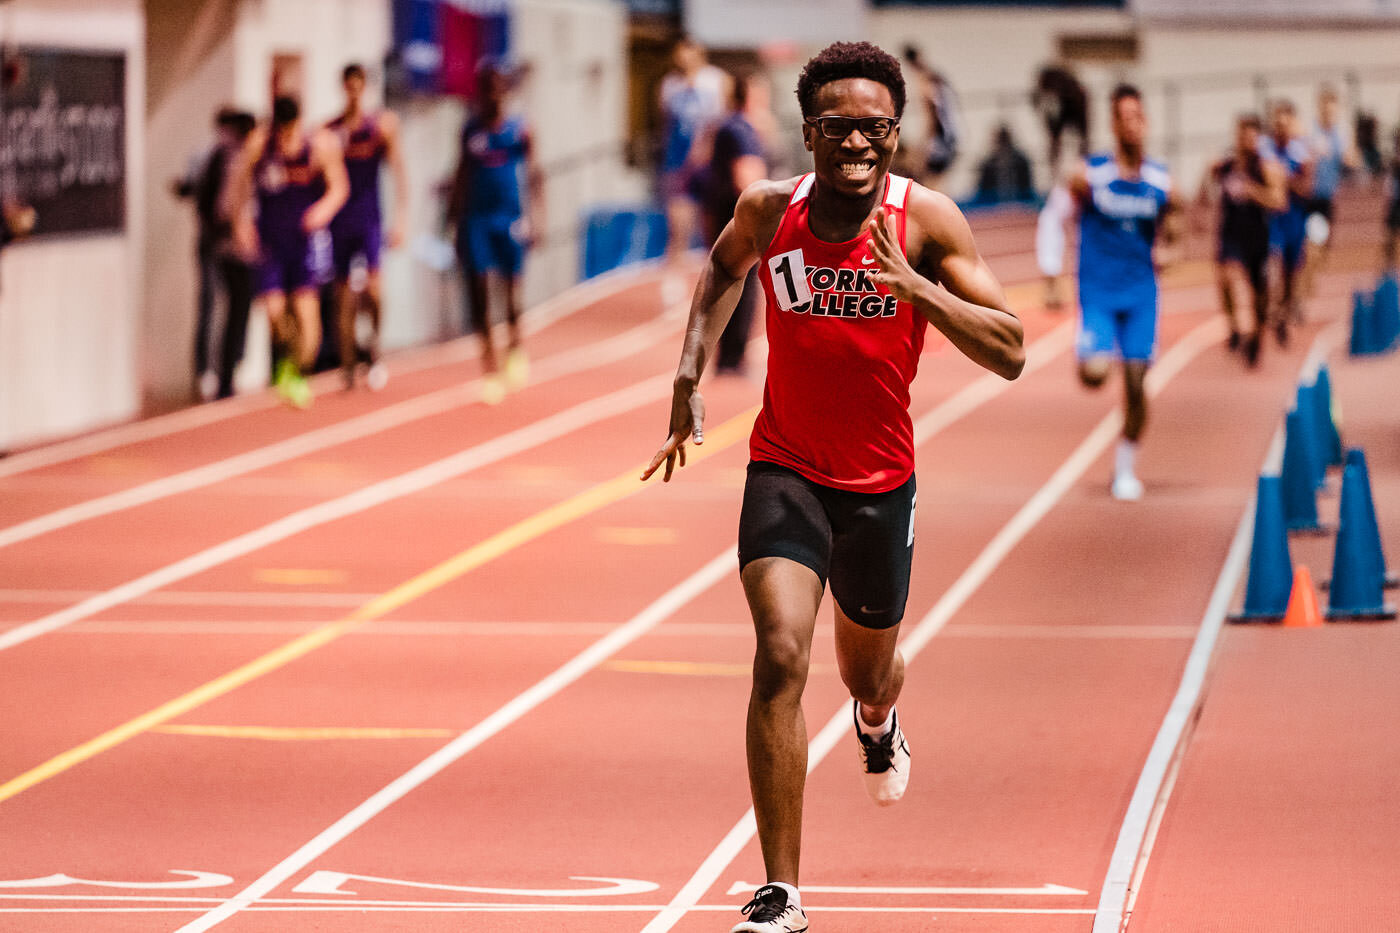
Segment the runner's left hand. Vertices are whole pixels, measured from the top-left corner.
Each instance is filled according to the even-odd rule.
[[[924,280],[913,268],[899,243],[894,217],[881,206],[867,227],[871,233],[870,250],[881,270],[873,276],[875,281],[886,286],[898,301],[911,302]]]

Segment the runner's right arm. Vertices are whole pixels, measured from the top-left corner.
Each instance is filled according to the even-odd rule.
[[[703,443],[704,402],[698,388],[702,373],[741,296],[747,273],[770,243],[794,189],[796,179],[778,182],[762,181],[746,188],[740,197],[733,219],[726,225],[711,250],[695,291],[675,382],[667,440],[657,452],[640,478],[645,481],[665,462],[663,481],[669,481],[676,466],[685,464],[685,443],[691,439],[697,446]]]

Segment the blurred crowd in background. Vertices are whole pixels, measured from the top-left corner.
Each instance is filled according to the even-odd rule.
[[[268,3],[258,10],[201,0],[179,22],[150,21],[143,85],[119,52],[55,51],[55,40],[8,42],[16,10],[45,0],[23,0],[3,6],[4,171],[0,173],[0,245],[106,233],[126,235],[130,247],[101,260],[126,304],[110,369],[60,406],[0,405],[0,449],[192,399],[214,399],[274,383],[289,404],[309,405],[308,373],[340,368],[344,386],[387,384],[384,350],[474,332],[482,342],[489,402],[499,402],[530,378],[521,311],[575,282],[639,260],[655,259],[668,268],[664,305],[684,303],[686,258],[715,240],[743,188],[757,178],[791,176],[807,167],[791,85],[808,47],[767,34],[745,47],[709,47],[684,33],[677,3],[651,18],[600,4],[572,18],[509,0]],[[1384,204],[1382,269],[1394,268],[1400,233],[1400,96],[1386,104],[1396,77],[1374,62],[1349,70],[1343,54],[1307,73],[1228,61],[1228,28],[1171,40],[1219,39],[1180,77],[1161,68],[1144,84],[1154,155],[1167,161],[1193,205],[1196,234],[1227,240],[1267,227],[1268,253],[1263,272],[1256,250],[1217,249],[1222,306],[1242,336],[1300,317],[1351,185]],[[1088,151],[1108,145],[1104,116],[1108,89],[1147,60],[1132,42],[1064,34],[999,87],[947,57],[949,37],[896,28],[894,14],[874,32],[902,62],[909,93],[895,171],[946,193],[969,211],[1023,212],[1030,230],[1061,179]],[[50,396],[93,359],[49,346],[40,288],[0,292],[21,324],[0,390]],[[187,63],[223,40],[199,33],[197,10],[262,20],[269,53],[232,52],[251,76],[206,93]],[[332,60],[283,26],[313,9],[364,18],[343,25],[358,60]],[[720,371],[744,372],[743,339],[760,303],[752,284],[717,361]],[[200,107],[205,143],[184,128],[177,144],[153,135],[133,151],[128,125],[161,132]],[[54,127],[80,117],[88,134],[74,168],[53,153]],[[56,251],[6,250],[9,273],[62,267]],[[1072,299],[1071,285],[1043,255],[1047,307]],[[165,229],[177,197],[194,222],[187,247]],[[136,159],[171,167],[135,188]],[[1282,202],[1268,185],[1276,164],[1285,174]],[[168,271],[182,250],[192,274]],[[177,178],[165,151],[188,164]],[[96,246],[70,251],[91,263]],[[23,373],[13,361],[40,360]]]

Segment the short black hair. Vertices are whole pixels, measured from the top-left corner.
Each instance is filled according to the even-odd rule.
[[[905,84],[898,61],[884,50],[868,42],[837,42],[828,46],[807,62],[799,77],[796,91],[803,117],[814,116],[817,95],[821,87],[830,82],[850,78],[865,78],[887,86],[893,100],[896,120],[901,117],[906,101]]]
[[[1249,112],[1240,114],[1237,118],[1237,127],[1244,128],[1248,128],[1262,132],[1262,121],[1260,117],[1257,113]]]
[[[1113,90],[1110,99],[1111,107],[1116,108],[1120,101],[1126,99],[1133,99],[1141,102],[1142,95],[1139,89],[1134,85],[1127,83],[1120,83]]]
[[[366,79],[367,75],[365,67],[361,63],[353,62],[345,66],[342,72],[342,82],[350,80],[353,76],[362,79]]]

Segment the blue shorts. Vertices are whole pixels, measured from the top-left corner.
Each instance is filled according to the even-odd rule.
[[[308,235],[295,234],[279,238],[264,234],[262,240],[262,256],[258,272],[258,294],[307,290],[318,290],[329,281],[331,258],[331,243],[328,231],[320,230]]]
[[[339,280],[349,279],[352,264],[357,256],[362,256],[368,270],[372,272],[379,270],[382,250],[382,230],[377,222],[360,227],[354,228],[340,228],[333,225],[331,229],[333,262],[335,277]]]
[[[1272,216],[1270,224],[1270,251],[1281,256],[1285,273],[1290,274],[1297,270],[1302,262],[1306,237],[1306,215],[1303,211],[1291,210]]]
[[[525,247],[519,235],[521,217],[514,214],[496,214],[474,215],[464,215],[458,229],[457,244],[458,256],[465,271],[472,273],[498,272],[510,277],[518,276],[523,266]]]
[[[1079,360],[1115,355],[1126,361],[1150,362],[1155,355],[1158,316],[1156,295],[1151,296],[1134,303],[1098,299],[1080,294],[1081,313],[1077,343],[1077,352]]]

